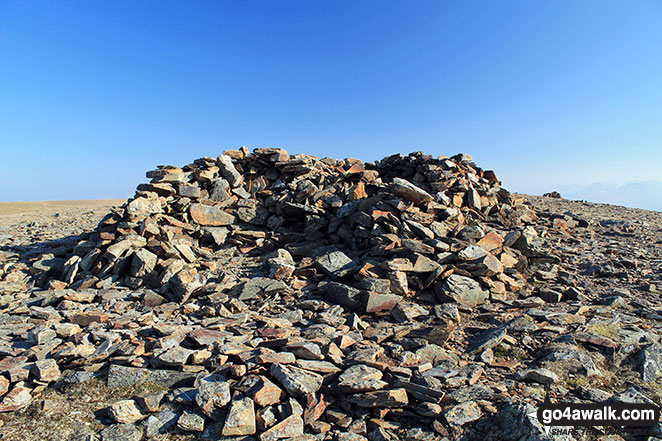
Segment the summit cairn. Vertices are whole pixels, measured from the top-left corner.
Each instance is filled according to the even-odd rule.
[[[600,376],[608,360],[619,358],[620,345],[611,338],[609,323],[593,322],[598,313],[584,305],[591,299],[571,268],[574,254],[556,255],[572,238],[592,235],[588,222],[571,214],[558,215],[534,210],[522,198],[503,189],[495,173],[476,166],[470,156],[435,157],[418,152],[365,163],[355,159],[318,158],[274,148],[237,149],[180,167],[163,165],[147,172],[148,182],[139,185],[133,198],[108,213],[94,230],[75,237],[76,241],[30,259],[8,264],[6,272],[23,285],[5,295],[0,314],[7,324],[0,369],[0,411],[13,412],[31,406],[49,384],[62,391],[98,380],[110,391],[123,391],[104,404],[102,439],[137,439],[193,432],[202,439],[317,440],[476,439],[490,426],[544,439],[544,430],[525,418],[544,385],[568,394],[571,378]],[[642,346],[630,345],[634,366],[646,373],[644,381],[657,381],[659,342],[636,335]],[[596,300],[595,311],[624,307],[623,295]],[[547,238],[552,235],[557,241],[554,250]],[[584,391],[601,397],[595,388]]]

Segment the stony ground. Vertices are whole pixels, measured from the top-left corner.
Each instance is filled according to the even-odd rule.
[[[68,306],[48,310],[49,298],[27,294],[26,281],[13,269],[31,266],[38,255],[60,254],[80,241],[78,235],[94,228],[111,206],[105,202],[13,214],[0,205],[0,264],[2,268],[0,371],[4,376],[4,395],[12,382],[11,401],[5,396],[2,405],[0,440],[128,439],[251,439],[244,436],[221,436],[222,424],[197,431],[205,417],[222,422],[227,419],[202,414],[204,381],[197,376],[208,355],[203,348],[209,339],[223,337],[237,348],[225,348],[225,354],[238,354],[227,375],[260,407],[256,424],[268,427],[299,414],[297,400],[282,400],[282,390],[273,384],[241,385],[247,368],[263,373],[253,358],[241,355],[246,345],[257,349],[268,338],[270,347],[290,346],[288,351],[259,353],[257,363],[273,363],[270,377],[283,378],[281,385],[292,395],[308,386],[304,383],[337,374],[339,361],[333,357],[353,357],[364,370],[339,380],[366,410],[359,412],[331,403],[323,421],[309,420],[317,433],[335,433],[336,440],[426,439],[564,439],[546,437],[540,426],[525,415],[543,401],[547,383],[553,400],[580,401],[651,401],[662,405],[660,329],[662,325],[662,213],[598,204],[522,195],[538,215],[536,226],[557,258],[527,268],[533,283],[516,295],[512,293],[472,311],[435,307],[437,316],[461,315],[436,343],[420,345],[419,338],[408,334],[407,322],[393,323],[368,315],[335,322],[333,307],[325,312],[317,301],[301,299],[294,310],[280,310],[267,302],[260,306],[257,328],[247,323],[242,304],[215,319],[199,309],[184,311],[167,310],[167,304],[141,290],[66,290],[60,304],[103,305],[103,312],[83,307],[68,325],[60,322],[52,331],[36,326]],[[140,339],[131,337],[111,353],[120,367],[108,373],[107,357],[99,348],[114,347],[113,331],[128,334],[149,327],[153,342],[172,348],[168,338],[197,340],[184,354],[191,360],[199,356],[200,363],[180,362],[181,353],[162,351],[160,360],[175,367],[165,378],[135,381],[141,375],[149,375],[141,361],[155,348],[141,346]],[[288,343],[293,322],[301,334],[314,341],[324,329],[308,326],[313,313],[325,315],[327,324],[347,331],[347,337],[336,339],[319,354],[319,347]],[[240,280],[260,271],[261,257],[229,250],[217,259],[228,280]],[[662,425],[651,429],[594,428],[573,437],[577,439],[633,440],[662,438]],[[420,402],[411,417],[423,419],[428,429],[390,422],[386,411],[370,413],[371,403],[392,402],[391,411],[402,422],[411,411],[400,404],[408,398],[395,392],[406,390]],[[402,372],[392,366],[379,369],[375,349],[380,346],[407,365],[407,357],[418,357],[407,375],[427,374],[428,383],[415,385],[399,376]],[[76,348],[85,347],[86,366],[71,364],[66,371],[44,362],[44,355],[68,339],[76,344],[59,346],[54,358],[73,357]],[[284,359],[287,352],[296,353],[296,364],[318,374],[292,375],[292,371],[274,372],[273,366],[292,366]],[[384,396],[355,393],[377,389],[382,378],[401,387]],[[191,322],[176,317],[187,313],[210,332],[191,335]],[[327,406],[322,403],[309,403],[305,416]],[[29,399],[15,386],[30,381]],[[287,423],[272,439],[289,438]],[[371,342],[352,352],[352,342],[362,340]],[[76,341],[82,327],[87,329],[86,341]],[[241,399],[232,405],[241,418]],[[186,386],[175,387],[178,379]]]

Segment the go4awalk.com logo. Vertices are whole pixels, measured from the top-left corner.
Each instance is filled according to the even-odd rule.
[[[528,415],[535,416],[542,425],[549,436],[551,430],[556,434],[565,433],[579,427],[602,426],[653,426],[658,422],[660,415],[660,408],[652,404],[636,403],[551,403],[548,398],[537,410]]]

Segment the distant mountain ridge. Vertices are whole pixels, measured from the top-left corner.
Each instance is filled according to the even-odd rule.
[[[640,181],[626,183],[621,185],[613,184],[596,183],[586,186],[569,185],[567,186],[559,186],[553,190],[560,192],[561,196],[567,199],[580,200],[584,200],[592,202],[596,202],[657,211],[662,211],[662,181]]]

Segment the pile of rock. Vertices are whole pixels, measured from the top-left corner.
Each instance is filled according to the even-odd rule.
[[[536,257],[536,231],[506,230],[535,216],[526,210],[518,210],[508,192],[500,188],[495,173],[478,169],[467,155],[439,159],[419,153],[387,157],[376,164],[288,154],[282,149],[256,149],[252,154],[245,149],[228,151],[216,158],[202,158],[184,167],[162,166],[146,173],[152,182],[139,185],[136,196],[120,210],[105,217],[95,234],[77,245],[72,256],[64,261],[47,257],[34,265],[36,271],[43,270],[51,288],[109,288],[117,284],[134,288],[151,287],[175,301],[184,302],[194,293],[207,290],[222,278],[222,269],[215,265],[219,252],[233,245],[241,253],[274,253],[268,260],[271,280],[261,279],[244,287],[240,300],[264,292],[273,293],[287,289],[286,279],[317,280],[321,277],[332,282],[321,288],[343,306],[375,312],[395,306],[404,296],[429,289],[442,299],[451,298],[470,308],[487,300],[490,292],[497,297],[520,288],[524,282],[518,272],[527,267],[527,258]]]
[[[111,389],[148,383],[164,388],[163,392],[139,394],[108,407],[102,439],[138,439],[172,431],[201,432],[201,439],[318,439],[359,440],[434,439],[452,435],[483,420],[514,431],[511,420],[526,421],[527,429],[543,435],[543,430],[525,418],[530,406],[522,405],[522,385],[557,383],[561,377],[549,368],[558,359],[570,374],[594,375],[600,371],[582,346],[597,348],[608,357],[618,349],[613,341],[590,332],[576,332],[571,339],[562,335],[568,327],[586,331],[586,306],[549,312],[543,306],[586,300],[573,275],[564,271],[545,246],[536,214],[501,187],[495,173],[477,168],[466,154],[442,159],[418,153],[391,156],[375,163],[287,154],[282,149],[231,150],[216,158],[202,158],[184,167],[162,166],[146,174],[152,181],[139,186],[134,199],[108,216],[66,256],[45,255],[29,267],[36,283],[47,289],[13,294],[11,302],[2,303],[3,319],[12,330],[4,334],[0,364],[1,412],[24,408],[35,394],[53,382],[61,389],[100,375]],[[549,220],[551,228],[585,228],[581,220],[561,216]],[[660,363],[657,349],[643,355],[651,377]],[[30,347],[15,343],[27,333]],[[540,281],[536,289],[526,279]],[[505,414],[503,403],[514,406]]]

